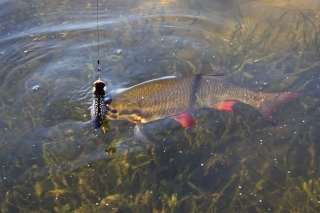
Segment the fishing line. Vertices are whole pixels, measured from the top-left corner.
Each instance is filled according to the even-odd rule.
[[[96,16],[97,24],[97,40],[98,38],[97,44],[98,60],[97,58],[98,72],[98,79],[101,79],[101,75],[100,62],[100,49],[99,51],[100,47],[99,49],[100,44],[99,46],[100,41],[99,34],[99,11],[98,9],[99,3],[98,1],[100,0],[97,0],[97,9],[96,13],[97,17]]]
[[[97,17],[96,19],[97,23],[97,51],[98,57],[97,61],[98,73],[98,78],[93,84],[93,104],[91,110],[91,122],[93,126],[95,132],[100,128],[102,133],[105,135],[105,141],[107,138],[106,133],[110,128],[107,122],[104,125],[104,118],[106,113],[108,109],[106,104],[105,95],[106,89],[105,82],[101,80],[100,56],[100,47],[99,26],[99,1],[97,0],[97,11],[96,9]],[[115,147],[108,147],[108,145],[105,151],[108,154],[112,154],[117,151]]]

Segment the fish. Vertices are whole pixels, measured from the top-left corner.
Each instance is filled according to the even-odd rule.
[[[105,115],[107,111],[107,109],[105,103],[105,95],[106,89],[105,82],[100,79],[97,79],[93,84],[93,101],[90,114],[91,114],[91,122],[93,127],[95,131],[100,128],[100,127],[103,123]]]
[[[273,111],[286,103],[297,100],[303,95],[298,92],[286,92],[270,93],[256,92],[231,83],[226,80],[222,77],[217,75],[206,75],[199,74],[181,77],[169,76],[151,80],[135,85],[131,87],[112,91],[106,95],[105,102],[106,110],[105,119],[112,120],[124,120],[139,124],[143,124],[168,117],[172,117],[184,127],[192,127],[197,124],[190,111],[203,108],[211,108],[215,110],[219,110],[233,112],[232,107],[238,102],[250,105],[261,113],[266,120],[276,127],[275,119],[272,115]]]

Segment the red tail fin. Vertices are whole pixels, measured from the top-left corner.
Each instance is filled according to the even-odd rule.
[[[289,102],[293,101],[301,97],[302,95],[301,93],[291,92],[285,92],[283,93],[259,93],[261,94],[261,98],[258,105],[254,107],[271,123],[271,124],[275,126],[275,122],[273,117],[272,115],[273,111],[281,106],[286,103]]]

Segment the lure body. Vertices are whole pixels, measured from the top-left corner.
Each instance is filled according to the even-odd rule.
[[[105,95],[105,91],[106,89],[105,84],[102,80],[98,79],[93,84],[93,102],[91,110],[91,121],[94,128],[96,131],[102,125],[106,111],[106,106],[104,103]]]

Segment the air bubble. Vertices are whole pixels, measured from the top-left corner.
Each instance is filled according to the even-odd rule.
[[[229,46],[233,47],[235,44],[233,42],[229,42]]]
[[[33,87],[32,88],[33,91],[37,91],[41,88],[39,87],[41,86],[37,85]]]

